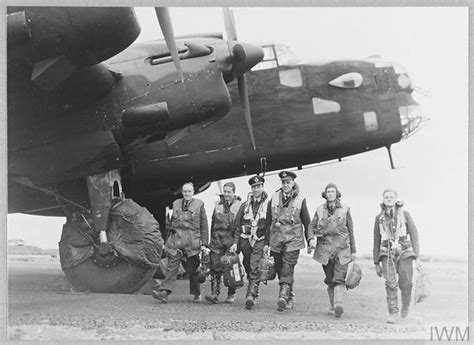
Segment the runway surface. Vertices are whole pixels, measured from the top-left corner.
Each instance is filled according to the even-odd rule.
[[[412,308],[409,317],[393,325],[386,324],[387,311],[383,279],[376,276],[371,260],[357,260],[364,273],[359,287],[345,293],[345,312],[340,320],[326,314],[328,300],[321,266],[302,251],[295,275],[296,304],[294,310],[282,312],[276,310],[278,291],[277,281],[272,281],[262,287],[261,301],[251,312],[244,308],[245,287],[238,290],[235,304],[231,305],[222,303],[214,305],[204,301],[194,305],[188,291],[188,281],[178,281],[176,290],[171,296],[168,304],[158,304],[151,296],[142,294],[123,295],[103,294],[62,294],[55,292],[65,280],[58,259],[9,257],[8,264],[9,281],[8,304],[9,339],[30,340],[168,340],[179,339],[200,340],[249,339],[274,340],[297,339],[430,339],[432,327],[457,325],[464,328],[467,324],[467,301],[468,295],[467,262],[424,262],[423,267],[430,274],[432,289],[429,299]],[[202,287],[203,296],[210,293],[210,284],[208,280]],[[225,300],[226,290],[221,293],[221,300]]]

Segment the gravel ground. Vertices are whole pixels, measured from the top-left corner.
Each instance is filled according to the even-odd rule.
[[[250,311],[244,309],[245,288],[238,289],[236,303],[232,305],[225,304],[211,305],[204,301],[199,304],[192,304],[187,281],[178,281],[176,291],[171,295],[169,304],[158,304],[151,296],[142,294],[123,295],[103,294],[60,294],[55,291],[65,282],[58,259],[22,261],[10,259],[9,264],[9,339],[28,340],[189,340],[217,340],[256,339],[260,340],[311,339],[429,339],[431,325],[455,324],[466,327],[467,321],[467,262],[426,262],[423,266],[430,275],[432,286],[431,297],[412,309],[408,318],[393,325],[386,324],[386,308],[384,284],[382,279],[376,276],[370,260],[358,260],[363,272],[361,286],[345,293],[345,313],[340,320],[326,314],[327,303],[326,286],[322,283],[323,273],[320,265],[307,256],[302,255],[296,269],[295,291],[297,296],[295,309],[281,313],[275,310],[279,284],[273,281],[262,287],[261,303]],[[210,293],[210,285],[207,281],[202,287],[203,295]],[[225,289],[220,298],[225,299]]]

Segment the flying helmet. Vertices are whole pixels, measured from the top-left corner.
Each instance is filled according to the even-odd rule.
[[[353,289],[357,287],[360,283],[362,275],[362,270],[361,272],[360,266],[355,263],[353,263],[346,277],[345,284],[346,288],[349,289]]]

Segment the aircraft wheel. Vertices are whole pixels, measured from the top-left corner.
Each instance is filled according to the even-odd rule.
[[[156,271],[156,268],[147,267],[135,265],[121,259],[111,267],[101,267],[94,262],[93,256],[82,263],[72,268],[64,269],[65,274],[68,279],[75,288],[81,291],[87,291],[98,293],[113,293],[128,294],[136,291],[152,278]]]

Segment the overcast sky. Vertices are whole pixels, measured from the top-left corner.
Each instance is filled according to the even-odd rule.
[[[313,215],[317,205],[323,202],[320,192],[328,182],[335,182],[342,191],[343,201],[351,206],[354,220],[356,241],[359,253],[371,253],[374,216],[379,212],[382,191],[388,187],[397,189],[419,230],[422,254],[467,258],[468,183],[468,8],[405,8],[234,8],[234,12],[239,40],[251,43],[275,42],[289,45],[295,54],[306,60],[363,59],[375,53],[394,61],[406,68],[415,84],[431,92],[431,97],[417,97],[425,115],[431,119],[421,131],[412,137],[392,147],[395,164],[399,169],[391,170],[386,150],[382,149],[350,157],[345,162],[299,171],[297,180],[308,200],[309,212]],[[56,248],[64,219],[13,215],[8,215],[8,238],[22,238],[29,243],[45,248]],[[176,35],[224,31],[221,8],[170,8]],[[146,41],[162,37],[153,8],[136,8],[143,30],[138,40]],[[207,210],[211,215],[217,189],[215,185],[197,197],[205,201]],[[245,196],[249,189],[246,178],[235,179],[238,194]],[[267,176],[266,190],[272,192],[279,187],[278,176]]]

